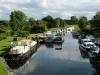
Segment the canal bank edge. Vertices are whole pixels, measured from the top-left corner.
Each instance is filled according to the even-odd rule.
[[[14,75],[14,74],[10,67],[9,67],[4,59],[5,58],[0,57],[0,60],[2,64],[3,64],[6,69],[8,73],[8,75]]]

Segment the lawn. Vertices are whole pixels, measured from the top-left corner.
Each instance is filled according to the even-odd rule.
[[[75,30],[79,31],[81,29],[77,26],[79,25],[68,25],[65,27],[70,27],[74,26]]]
[[[8,75],[7,71],[6,70],[6,69],[1,62],[0,60],[0,75]]]

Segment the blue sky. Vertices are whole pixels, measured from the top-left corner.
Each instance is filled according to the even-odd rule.
[[[9,20],[10,15],[12,11],[17,10],[19,10],[25,13],[28,18],[31,17],[33,17],[35,19],[41,19],[46,16],[49,15],[50,15],[54,18],[60,17],[64,19],[70,19],[71,16],[76,16],[78,18],[82,17],[80,16],[85,16],[89,19],[91,19],[96,12],[99,11],[100,11],[100,0],[0,0],[0,20]]]

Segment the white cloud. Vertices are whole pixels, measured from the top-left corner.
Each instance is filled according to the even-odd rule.
[[[48,56],[53,59],[57,59],[66,60],[78,61],[83,62],[89,62],[88,58],[87,60],[83,60],[83,58],[79,55],[79,51],[75,51],[73,52],[73,50],[66,50],[68,51],[64,50],[62,51],[58,51],[54,50],[56,51],[49,51],[45,54]],[[72,53],[70,53],[71,51]]]
[[[46,12],[43,12],[44,15],[48,15],[50,13]]]
[[[62,14],[61,12],[61,17],[64,18],[69,17],[69,18],[74,15],[70,12],[66,13],[68,12],[63,12]]]
[[[76,0],[72,1],[74,0],[19,0],[21,1],[17,0],[0,0],[0,7],[1,9],[0,10],[3,12],[0,12],[0,13],[2,16],[1,15],[0,20],[9,18],[11,12],[15,10],[20,10],[24,12],[28,17],[32,17],[36,19],[40,19],[47,15],[51,15],[53,17],[59,17],[63,18],[68,19],[72,16],[74,15],[78,17],[79,18],[81,16],[85,16],[89,18],[90,19],[96,12],[100,10],[100,0]],[[6,14],[6,18],[5,16]]]
[[[11,5],[9,4],[3,4],[3,6],[5,9],[10,10],[11,9]]]
[[[49,11],[55,13],[57,11],[53,10],[51,10]]]

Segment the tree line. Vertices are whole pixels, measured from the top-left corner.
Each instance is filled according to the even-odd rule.
[[[87,17],[83,16],[82,15],[79,19],[75,16],[71,16],[70,20],[63,19],[59,17],[57,18],[53,18],[52,16],[48,15],[47,16],[42,18],[43,19],[37,20],[36,20],[32,17],[28,18],[25,14],[24,12],[17,10],[19,11],[12,11],[10,15],[10,20],[1,20],[0,23],[0,34],[5,33],[6,33],[7,36],[10,32],[10,35],[21,34],[26,34],[22,36],[24,36],[30,33],[40,33],[45,31],[51,28],[56,28],[54,27],[58,28],[62,28],[63,26],[63,28],[68,25],[73,25],[71,24],[78,25],[80,29],[81,30],[82,30],[86,29],[87,25],[89,25],[91,30],[96,30],[100,29],[100,13],[99,11],[97,12],[96,13],[91,19],[92,20],[88,20]]]

